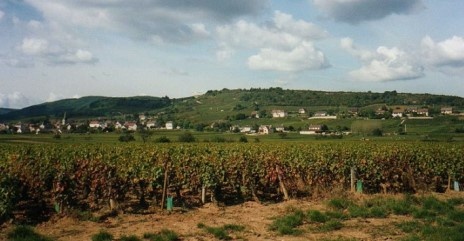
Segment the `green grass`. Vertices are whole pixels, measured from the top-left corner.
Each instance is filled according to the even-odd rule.
[[[93,235],[91,239],[93,240],[91,241],[109,241],[113,240],[113,235],[109,233],[106,231],[103,230],[98,233]]]
[[[270,229],[277,232],[281,235],[298,235],[302,233],[302,231],[296,228],[301,225],[302,225],[305,218],[305,214],[300,210],[296,210],[291,213],[279,218],[275,219],[272,223],[270,227]]]
[[[233,237],[229,236],[229,232],[240,232],[246,229],[245,228],[245,227],[241,225],[230,224],[226,224],[220,227],[214,227],[208,226],[203,223],[199,223],[198,222],[197,227],[203,229],[208,233],[211,234],[216,238],[220,240],[231,240],[232,238]]]
[[[143,236],[144,239],[147,239],[151,241],[175,241],[180,240],[179,235],[175,232],[171,230],[167,229],[163,229],[158,233],[145,233]]]
[[[320,211],[316,210],[310,210],[309,212],[308,210],[307,216],[309,221],[319,223],[324,223],[328,221],[329,219],[329,217],[327,215]]]
[[[7,241],[54,241],[51,238],[41,235],[34,231],[32,227],[26,226],[17,226],[7,234]]]
[[[344,227],[343,223],[337,220],[330,220],[320,226],[319,229],[320,231],[325,232],[329,232],[337,230],[339,230]]]

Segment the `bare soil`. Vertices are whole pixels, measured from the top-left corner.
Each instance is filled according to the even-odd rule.
[[[306,210],[326,210],[325,200],[292,200],[273,204],[262,204],[255,202],[250,202],[229,206],[219,206],[210,202],[198,208],[186,210],[177,208],[170,212],[157,209],[141,213],[121,213],[107,218],[100,222],[88,221],[81,221],[74,217],[64,217],[54,216],[49,221],[38,224],[34,229],[39,233],[61,241],[90,240],[93,235],[103,230],[109,232],[117,239],[124,235],[135,235],[141,238],[146,233],[156,233],[163,229],[169,229],[176,232],[182,240],[190,241],[213,240],[218,240],[203,229],[196,227],[200,222],[208,226],[218,227],[227,224],[245,225],[245,231],[231,232],[230,236],[235,240],[271,240],[288,241],[311,240],[397,240],[404,236],[393,224],[410,219],[408,217],[391,215],[387,218],[353,219],[343,222],[344,226],[341,230],[326,232],[316,232],[303,227],[304,233],[298,236],[282,236],[268,229],[275,217],[286,215],[290,209],[295,208]],[[5,223],[0,229],[0,240],[6,240],[6,234],[14,225]],[[450,194],[439,194],[442,195],[464,197],[464,192]],[[361,199],[366,197],[357,196]]]

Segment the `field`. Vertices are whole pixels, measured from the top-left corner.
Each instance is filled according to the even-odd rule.
[[[225,239],[254,240],[280,240],[283,234],[285,240],[327,239],[332,240],[376,240],[411,238],[405,240],[422,240],[430,230],[436,228],[441,232],[460,232],[464,218],[462,211],[462,192],[453,192],[455,182],[462,184],[464,180],[464,146],[463,142],[392,141],[387,138],[367,140],[314,140],[281,142],[279,135],[271,135],[257,142],[250,138],[249,143],[216,143],[212,142],[182,143],[160,143],[146,142],[121,143],[114,140],[115,134],[98,134],[69,137],[63,136],[59,139],[17,135],[18,139],[2,139],[0,155],[0,196],[0,220],[6,223],[1,228],[6,231],[14,229],[14,224],[34,224],[38,232],[59,240],[86,240],[102,230],[108,230],[119,240],[124,240],[123,235],[136,235],[140,238],[147,232],[156,233],[166,228],[174,231],[184,240],[214,240],[215,232],[223,233]],[[394,231],[405,221],[415,223],[413,231]],[[408,204],[412,208],[403,212],[395,209],[411,198],[415,200]],[[373,226],[365,236],[359,235],[368,231],[358,227],[366,223]],[[331,200],[341,199],[341,207],[334,207]],[[195,138],[214,139],[203,132],[204,136]],[[445,192],[436,198],[428,195]],[[322,219],[314,222],[313,215]],[[416,195],[403,197],[408,192]],[[173,210],[166,213],[167,206]],[[85,138],[91,138],[84,145]],[[445,229],[452,224],[452,230]],[[165,200],[172,200],[172,205]]]

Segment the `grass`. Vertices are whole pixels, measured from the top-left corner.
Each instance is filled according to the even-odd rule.
[[[109,233],[106,231],[103,230],[98,233],[92,236],[92,241],[109,241],[113,240],[113,235]]]
[[[452,241],[463,240],[464,228],[464,211],[462,207],[464,200],[463,198],[454,198],[443,201],[433,196],[426,196],[418,197],[410,195],[405,195],[401,198],[383,197],[376,197],[361,201],[355,201],[345,197],[334,198],[326,202],[328,211],[313,210],[303,211],[295,208],[289,209],[287,214],[283,216],[275,218],[269,228],[281,235],[303,235],[305,225],[309,231],[328,233],[341,229],[345,226],[344,221],[356,218],[360,219],[373,218],[381,219],[386,218],[390,215],[395,215],[404,216],[413,219],[399,223],[389,224],[381,229],[381,236],[386,235],[384,231],[388,228],[400,231],[399,237],[395,237],[396,240],[404,240],[408,241],[423,240],[429,241],[436,240],[448,240]],[[340,238],[327,240],[345,240]]]
[[[32,227],[26,226],[17,226],[11,231],[7,234],[7,241],[54,241],[51,238],[41,235],[34,231]]]
[[[226,224],[220,227],[214,227],[208,226],[203,223],[199,223],[198,222],[197,227],[203,229],[208,233],[211,234],[216,238],[220,240],[231,240],[232,238],[233,237],[229,236],[229,232],[239,232],[244,230],[245,228],[244,226],[232,224]]]
[[[173,231],[168,229],[163,229],[158,233],[157,234],[151,233],[145,233],[143,236],[144,239],[147,239],[151,241],[175,241],[180,240],[179,235]]]

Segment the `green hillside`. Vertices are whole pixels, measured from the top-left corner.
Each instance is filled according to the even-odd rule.
[[[394,91],[387,91],[383,93],[363,92],[331,92],[304,90],[285,90],[281,88],[261,89],[211,90],[200,96],[177,99],[171,99],[167,97],[108,97],[92,96],[75,99],[68,99],[32,106],[0,115],[0,121],[24,120],[36,118],[50,117],[61,118],[66,113],[68,118],[87,119],[98,117],[112,118],[130,115],[135,116],[140,113],[147,113],[158,118],[180,122],[200,123],[209,124],[216,122],[228,121],[234,123],[244,123],[251,124],[256,123],[257,119],[250,119],[251,113],[255,111],[261,116],[260,123],[264,120],[270,124],[277,124],[282,123],[283,119],[275,120],[269,118],[273,109],[282,109],[290,114],[285,124],[297,124],[318,111],[326,111],[330,114],[339,115],[348,112],[350,108],[357,107],[361,111],[372,111],[382,106],[393,106],[404,105],[420,107],[427,106],[432,113],[439,113],[442,106],[449,106],[459,111],[464,109],[464,98],[453,96],[422,94],[398,93]],[[307,113],[303,115],[298,114],[299,108],[305,108]]]
[[[131,113],[135,113],[148,111],[162,108],[172,104],[172,100],[167,97],[157,98],[159,97],[114,97],[89,96],[76,99],[66,99],[32,106],[19,110],[9,112],[0,116],[0,120],[16,120],[36,118],[40,118],[45,116],[54,117],[59,117],[63,116],[65,112],[69,118],[84,118],[101,117]]]

